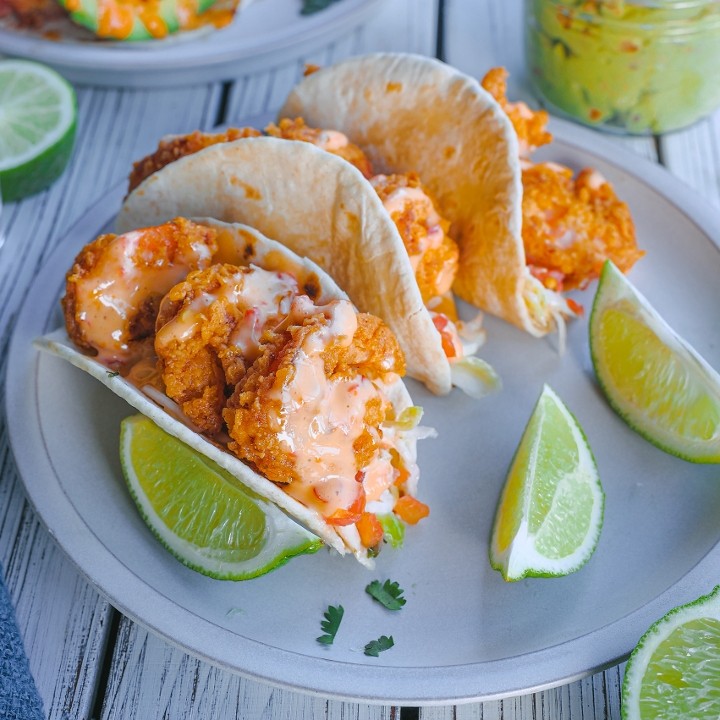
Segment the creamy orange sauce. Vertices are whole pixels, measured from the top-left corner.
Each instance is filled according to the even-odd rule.
[[[331,130],[322,130],[319,134],[316,143],[318,147],[331,152],[339,150],[347,146],[349,143],[348,137],[339,131]]]
[[[262,333],[273,319],[284,317],[290,312],[292,300],[298,293],[298,288],[294,277],[286,273],[272,272],[251,265],[249,269],[239,270],[223,280],[219,288],[199,294],[184,310],[157,331],[156,342],[162,345],[173,341],[180,342],[193,336],[197,331],[198,326],[211,306],[219,301],[244,310],[243,320],[234,328],[229,340],[230,344],[238,347],[247,359],[251,360],[256,356]]]
[[[130,360],[131,350],[128,324],[145,300],[154,295],[163,295],[172,287],[184,278],[192,268],[186,262],[168,263],[159,266],[138,247],[143,233],[138,231],[119,236],[109,246],[93,270],[78,280],[76,285],[77,307],[85,308],[76,318],[88,343],[98,349],[98,359],[104,363]],[[186,260],[201,262],[209,260],[210,250],[202,244],[196,244],[192,246],[196,257]]]
[[[320,309],[302,295],[294,301],[291,316],[295,318],[311,313],[323,312],[328,321],[321,331],[308,337],[293,362],[294,376],[280,391],[281,410],[278,419],[280,427],[279,437],[294,458],[299,482],[293,482],[285,488],[288,493],[307,506],[316,508],[327,518],[337,510],[349,508],[359,495],[365,474],[357,467],[354,443],[366,429],[364,422],[367,402],[378,395],[378,389],[371,381],[361,376],[349,379],[329,379],[325,372],[323,352],[332,341],[349,345],[357,327],[357,317],[349,301],[335,301]],[[373,466],[373,484],[378,489],[383,483],[376,477],[385,472],[384,488],[393,482],[394,471],[388,460]]]
[[[444,233],[441,224],[442,220],[435,209],[431,200],[426,193],[417,187],[400,187],[389,195],[383,202],[384,207],[391,217],[402,214],[405,208],[409,204],[419,205],[425,209],[427,218],[427,234],[420,246],[420,252],[408,255],[415,273],[422,257],[428,249],[438,247],[443,243]],[[452,283],[452,277],[449,282]]]

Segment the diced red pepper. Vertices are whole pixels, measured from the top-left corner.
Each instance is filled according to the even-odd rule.
[[[344,526],[354,524],[358,522],[364,512],[366,500],[364,489],[362,485],[358,483],[358,494],[356,498],[348,508],[341,508],[332,513],[333,514],[326,518],[327,522],[332,525]]]
[[[403,495],[397,500],[393,509],[394,513],[400,517],[406,523],[413,525],[429,515],[430,510],[428,506],[410,495]]]
[[[360,537],[362,545],[366,548],[372,548],[378,545],[383,540],[384,530],[380,522],[374,513],[367,512],[363,512],[356,524]]]
[[[445,354],[449,358],[453,358],[457,356],[457,353],[451,332],[449,328],[450,321],[444,314],[435,314],[432,319],[435,327],[441,336],[442,348]]]
[[[575,313],[578,316],[584,316],[584,307],[575,301],[571,298],[566,298],[567,304],[571,311]]]

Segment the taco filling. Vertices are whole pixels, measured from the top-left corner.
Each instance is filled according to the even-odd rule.
[[[443,350],[449,360],[458,360],[476,351],[485,339],[480,315],[467,324],[459,320],[451,289],[458,271],[459,249],[448,233],[450,223],[439,214],[436,202],[415,173],[401,174],[374,174],[371,163],[361,148],[350,141],[346,135],[336,130],[308,127],[302,118],[285,119],[265,127],[264,134],[273,137],[310,143],[349,162],[359,170],[375,190],[396,227],[408,255],[423,301],[431,316],[434,327],[441,336]],[[175,160],[213,145],[261,135],[259,131],[252,128],[231,128],[224,133],[208,134],[197,131],[186,136],[174,137],[161,141],[155,153],[135,163],[129,179],[129,193],[139,186],[142,181]]]
[[[625,273],[645,254],[637,246],[634,226],[628,206],[617,198],[612,185],[596,170],[586,167],[576,177],[571,169],[553,162],[534,163],[528,159],[534,150],[553,141],[552,134],[547,131],[548,114],[544,111],[534,111],[522,102],[510,103],[506,96],[507,71],[503,68],[492,68],[480,83],[496,99],[511,121],[518,136],[522,174],[522,237],[528,269],[548,290],[559,292],[586,287],[591,281],[598,278],[606,258],[611,260]]]
[[[350,548],[378,549],[384,534],[379,516],[394,513],[402,516],[409,502],[427,515],[428,508],[414,498],[418,475],[413,444],[407,440],[419,418],[419,408],[395,406],[393,389],[405,371],[404,357],[392,332],[375,316],[358,312],[345,297],[322,297],[315,282],[297,276],[275,256],[270,268],[217,261],[227,253],[227,241],[216,228],[177,217],[173,222],[116,236],[106,234],[82,250],[68,276],[63,304],[68,335],[78,347],[112,369],[192,429],[228,451],[336,528]]]

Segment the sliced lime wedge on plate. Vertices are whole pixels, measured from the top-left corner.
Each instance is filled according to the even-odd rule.
[[[0,64],[0,191],[5,202],[17,200],[46,188],[61,175],[71,155],[75,135],[77,106],[74,90],[59,74],[41,64],[22,60],[2,60]]]
[[[496,512],[490,547],[490,564],[510,582],[527,577],[549,577],[566,575],[577,570],[585,564],[595,549],[602,525],[604,498],[594,458],[583,432],[574,417],[553,390],[546,384],[536,404],[512,462]]]
[[[720,585],[712,593],[672,610],[652,626],[642,637],[630,657],[625,672],[622,694],[622,720],[717,720],[720,716]]]
[[[284,514],[279,508],[256,495],[218,465],[159,428],[142,414],[123,419],[121,426],[120,454],[123,472],[131,494],[143,518],[157,538],[173,555],[190,568],[217,579],[244,580],[264,574],[280,566],[296,555],[315,552],[322,546],[321,540]]]
[[[669,453],[693,462],[720,463],[720,375],[686,342],[670,327],[616,267],[609,260],[604,266],[594,301],[590,321],[590,348],[593,365],[600,385],[610,404],[629,425],[648,440]]]

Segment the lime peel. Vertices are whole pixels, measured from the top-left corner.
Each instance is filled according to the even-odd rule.
[[[282,565],[296,555],[316,552],[323,544],[321,540],[288,517],[276,506],[260,497],[215,464],[161,429],[144,415],[135,415],[122,420],[120,447],[122,469],[130,492],[145,522],[164,547],[186,566],[216,579],[245,580],[264,574]]]
[[[604,496],[592,451],[577,421],[553,390],[545,385],[528,422],[514,457],[497,507],[490,545],[490,561],[493,568],[501,572],[506,581],[515,581],[527,577],[553,577],[566,575],[577,570],[586,563],[596,548],[603,520]]]
[[[641,638],[627,663],[623,682],[621,715],[624,720],[714,720],[720,716],[720,584],[709,594],[673,609],[651,626]]]
[[[22,60],[2,60],[0,64],[0,163],[0,188],[4,201],[10,202],[43,190],[62,174],[72,153],[76,129],[77,103],[74,89],[58,73],[38,63]]]
[[[591,358],[598,382],[610,405],[626,423],[647,440],[672,455],[697,463],[720,463],[720,375],[685,341],[668,325],[647,300],[611,262],[607,261],[604,266],[594,301],[589,325]]]

